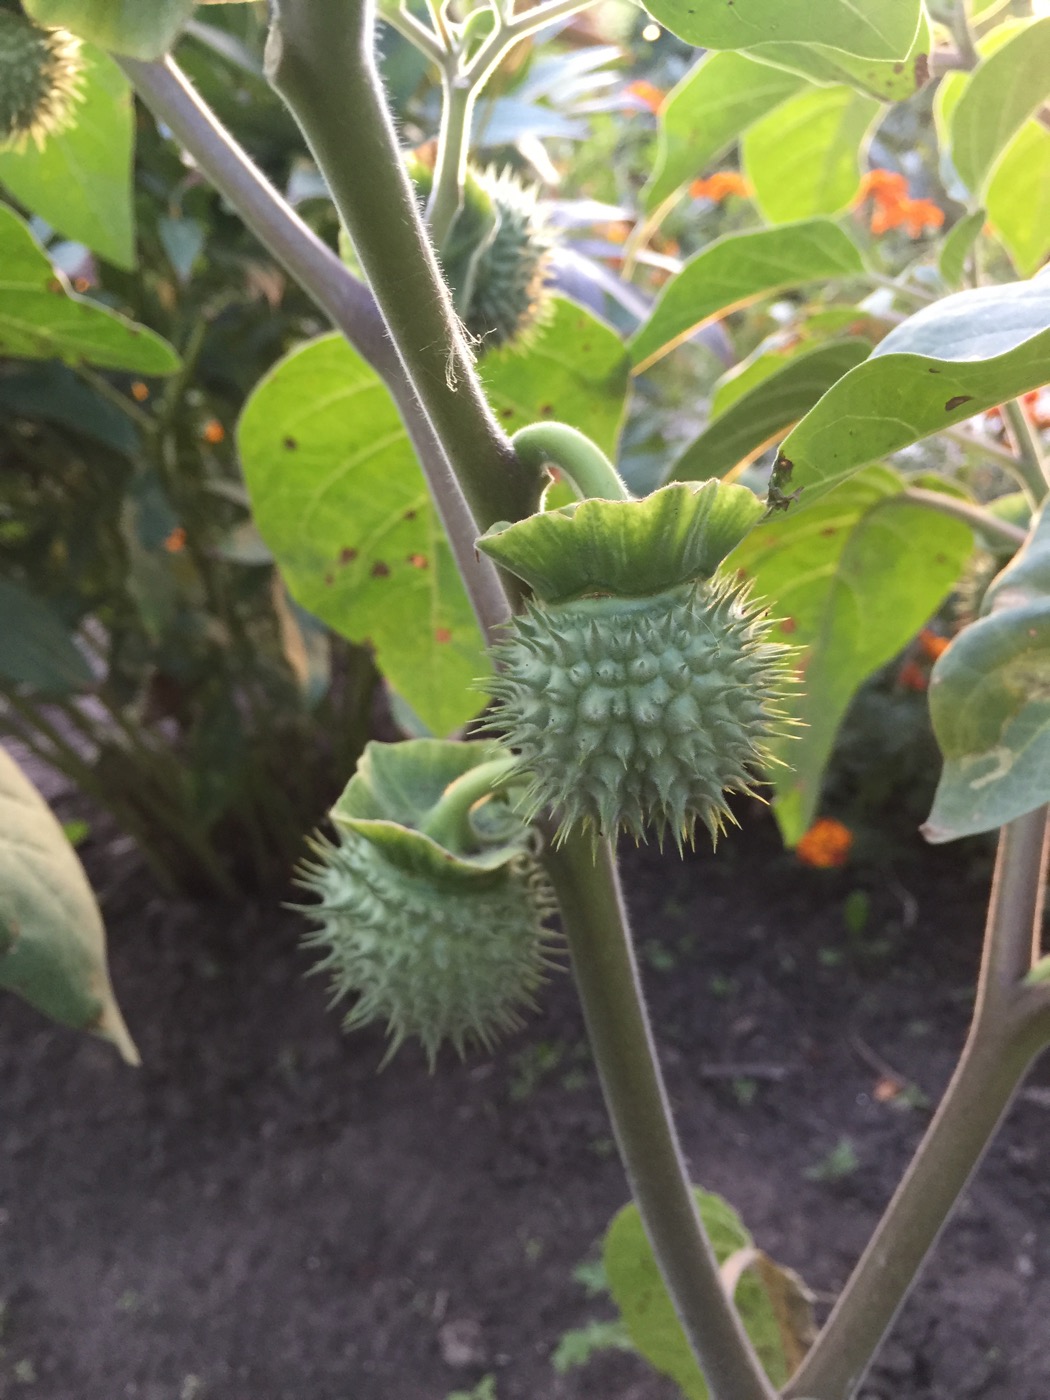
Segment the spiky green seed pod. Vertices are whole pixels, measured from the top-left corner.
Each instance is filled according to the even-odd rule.
[[[552,937],[543,926],[553,911],[553,897],[534,858],[529,830],[503,799],[484,796],[494,762],[501,773],[507,766],[496,745],[421,740],[395,745],[369,744],[354,778],[332,814],[339,833],[338,842],[316,841],[313,859],[300,872],[301,883],[320,898],[305,911],[321,925],[306,941],[325,954],[316,969],[330,976],[334,999],[357,998],[343,1023],[347,1030],[375,1023],[385,1025],[390,1041],[388,1059],[407,1037],[419,1038],[432,1065],[441,1044],[448,1041],[461,1056],[473,1043],[486,1047],[519,1026],[551,964]]]
[[[41,149],[48,138],[70,126],[80,93],[83,68],[79,40],[65,30],[41,28],[22,15],[0,9],[0,150],[8,148],[22,149],[30,139]]]
[[[540,211],[535,190],[524,186],[513,172],[467,170],[463,204],[439,253],[453,294],[454,305],[468,332],[486,349],[524,340],[543,319],[550,303],[544,292],[554,234]],[[409,163],[409,173],[422,200],[429,196],[434,173],[413,158]]]
[[[576,826],[607,837],[624,830],[641,840],[650,830],[677,843],[692,842],[698,821],[716,838],[730,817],[727,794],[747,792],[771,759],[770,740],[784,728],[781,701],[790,687],[784,661],[790,649],[768,640],[774,623],[733,577],[712,577],[718,564],[761,514],[761,503],[746,489],[710,482],[701,487],[680,482],[639,501],[589,500],[491,532],[480,541],[487,553],[531,583],[536,596],[495,651],[496,675],[488,687],[500,704],[489,724],[515,751],[529,782],[525,809],[530,818],[550,806],[559,820],[559,839]]]

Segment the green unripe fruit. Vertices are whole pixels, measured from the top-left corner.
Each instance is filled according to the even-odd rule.
[[[697,581],[641,598],[587,597],[560,604],[532,604],[513,624],[511,637],[494,652],[498,670],[490,689],[501,705],[491,724],[518,754],[522,770],[529,775],[528,810],[533,814],[550,806],[560,820],[561,834],[577,825],[606,836],[622,830],[640,839],[653,829],[661,842],[669,833],[678,845],[692,841],[698,820],[717,838],[730,815],[726,795],[750,792],[759,770],[769,762],[769,743],[782,716],[777,703],[785,690],[782,646],[767,641],[772,623],[733,581]]]
[[[551,936],[543,925],[553,911],[553,897],[535,859],[528,829],[504,799],[484,794],[492,769],[507,770],[497,746],[424,740],[395,745],[369,744],[354,779],[332,813],[340,839],[314,842],[314,859],[300,871],[301,883],[320,898],[304,910],[321,925],[305,941],[325,953],[316,970],[329,974],[335,1001],[357,997],[343,1024],[348,1030],[377,1022],[387,1028],[391,1056],[407,1037],[419,1038],[431,1064],[444,1041],[462,1055],[472,1043],[488,1047],[501,1035],[518,1028],[551,964]]]
[[[0,9],[0,150],[11,147],[21,150],[30,139],[41,149],[47,138],[65,129],[72,121],[74,108],[79,98],[83,70],[79,40],[65,30],[40,28],[22,15]]]
[[[610,838],[622,830],[641,840],[650,829],[681,844],[693,841],[698,821],[716,838],[730,818],[727,795],[747,792],[771,760],[770,741],[785,728],[780,702],[791,686],[784,662],[791,649],[769,640],[774,622],[731,576],[714,576],[719,564],[761,516],[761,503],[747,489],[713,482],[673,484],[642,500],[589,499],[509,526],[495,525],[479,546],[531,586],[535,597],[510,625],[508,638],[493,650],[496,674],[487,687],[499,704],[489,724],[515,751],[521,772],[529,781],[523,810],[530,819],[550,807],[559,821],[559,839],[576,826]]]

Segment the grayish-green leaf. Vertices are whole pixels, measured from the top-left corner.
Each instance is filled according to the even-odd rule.
[[[629,346],[636,372],[641,372],[706,323],[773,292],[810,283],[858,276],[864,271],[860,251],[845,232],[829,219],[812,219],[771,229],[761,229],[719,238],[687,262],[680,273],[664,286],[650,317],[634,336]]]
[[[748,0],[747,4],[732,0],[647,0],[646,9],[662,24],[690,44],[709,49],[748,49],[764,43],[795,42],[825,45],[864,57],[895,60],[905,58],[912,46],[922,15],[921,0],[822,0],[818,5],[809,0]]]
[[[106,964],[105,935],[98,907],[76,854],[46,803],[7,752],[0,748],[0,986],[18,994],[43,1013],[65,1025],[98,1035],[112,1042],[128,1064],[140,1062],[114,998]]]
[[[689,180],[702,173],[707,165],[722,156],[749,126],[798,90],[805,79],[781,69],[767,66],[742,53],[723,52],[706,54],[671,90],[658,115],[659,131],[656,163],[643,193],[643,208],[650,214]]]
[[[103,258],[126,269],[135,262],[132,175],[134,135],[132,98],[129,84],[114,61],[98,49],[86,44],[82,49],[84,65],[83,98],[76,106],[74,125],[49,137],[41,150],[30,143],[23,151],[0,151],[0,180],[18,201],[66,237],[86,245]]]
[[[810,347],[782,361],[781,367],[742,395],[715,417],[673,465],[670,480],[699,480],[725,476],[728,471],[744,465],[785,434],[837,380],[867,357],[871,342],[856,338]]]
[[[963,181],[974,194],[979,193],[997,157],[1024,123],[1050,94],[1050,21],[1050,17],[1028,24],[982,61],[969,78],[953,110],[951,120],[951,154],[953,165]]]
[[[0,578],[0,680],[26,686],[47,696],[58,697],[83,689],[92,682],[91,671],[62,621],[49,604],[11,580]]]
[[[844,376],[799,423],[782,445],[781,460],[791,464],[790,488],[804,490],[800,504],[805,507],[859,467],[1050,381],[1050,276],[1041,276],[1030,281],[965,290],[931,304],[894,329],[865,362]]]
[[[812,89],[807,87],[750,127],[742,142],[742,165],[754,188],[754,196],[763,215],[771,223],[784,223],[821,214],[836,214],[848,206],[857,195],[869,132],[882,110],[880,102],[846,85]]]
[[[171,346],[151,330],[70,291],[64,279],[56,272],[25,223],[7,206],[0,203],[0,354],[38,360],[57,358],[73,364],[84,362],[105,368],[121,369],[148,375],[167,375],[177,370],[180,361]]]

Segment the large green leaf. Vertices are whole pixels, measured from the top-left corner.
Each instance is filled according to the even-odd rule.
[[[968,79],[951,115],[951,157],[956,170],[973,194],[979,193],[997,157],[1024,123],[1050,94],[1050,21],[1050,17],[1030,23],[1015,34],[1001,47],[984,59]]]
[[[845,232],[828,219],[814,219],[770,229],[764,229],[721,237],[687,262],[680,273],[664,286],[650,317],[634,336],[629,346],[637,373],[645,369],[706,323],[770,293],[790,287],[859,275],[864,271],[860,251]]]
[[[906,58],[915,37],[922,13],[921,0],[820,0],[746,0],[647,0],[646,9],[662,24],[690,44],[709,49],[747,49],[763,43],[799,42],[826,45],[861,57],[896,60]]]
[[[17,993],[37,1009],[61,1023],[109,1039],[128,1063],[138,1064],[138,1055],[114,999],[106,965],[105,936],[99,909],[80,864],[63,830],[42,798],[7,752],[0,748],[0,986]]]
[[[1025,547],[989,587],[982,608],[983,616],[956,637],[934,666],[929,692],[931,720],[946,763],[924,831],[928,840],[937,843],[996,828],[1050,802],[1050,512],[1043,510]]]
[[[731,1206],[722,1197],[694,1188],[697,1207],[729,1290],[767,1374],[776,1386],[784,1384],[801,1360],[813,1332],[808,1296],[797,1277],[779,1268],[753,1247],[752,1238]],[[709,1390],[693,1356],[659,1272],[636,1205],[631,1204],[620,1210],[610,1225],[603,1246],[603,1262],[612,1295],[620,1311],[632,1345],[660,1372],[672,1378],[689,1400],[708,1400]]]
[[[742,53],[725,52],[707,54],[672,88],[658,114],[659,131],[656,163],[643,193],[643,208],[650,214],[689,180],[700,174],[709,163],[721,157],[748,126],[796,92],[804,81],[798,75],[767,66]]]
[[[380,378],[338,335],[329,335],[299,348],[279,362],[257,386],[244,408],[238,431],[240,454],[257,526],[279,564],[291,593],[302,606],[352,641],[372,644],[382,671],[430,729],[443,734],[468,721],[481,707],[483,698],[469,687],[487,670],[481,636],[396,407]]]
[[[914,95],[930,78],[929,56],[932,42],[928,17],[924,12],[910,52],[900,61],[863,59],[820,44],[782,43],[761,45],[750,51],[752,56],[822,84],[845,83],[881,101],[903,101]]]
[[[938,256],[938,270],[948,285],[957,286],[962,281],[967,261],[983,229],[986,215],[982,208],[965,216],[954,225],[942,242]]]
[[[676,461],[669,479],[698,480],[723,476],[731,469],[751,461],[759,452],[783,436],[837,380],[867,357],[871,347],[870,342],[857,338],[804,348],[802,352],[787,358],[777,371],[763,378],[716,416]]]
[[[778,745],[778,755],[789,766],[775,776],[775,813],[786,843],[794,846],[810,824],[818,806],[822,776],[846,708],[862,682],[903,647],[936,610],[956,581],[973,547],[972,531],[960,522],[904,500],[900,494],[907,483],[886,467],[875,465],[806,512],[776,516],[745,539],[725,564],[752,579],[756,595],[767,600],[774,615],[781,618],[782,639],[800,647],[801,695],[792,708],[805,726]]]
[[[0,577],[0,680],[28,686],[44,695],[61,697],[91,684],[92,672],[61,619],[47,603],[12,581]]]
[[[25,11],[42,25],[65,27],[82,38],[109,50],[144,60],[158,59],[172,47],[182,27],[192,14],[195,0],[23,0]]]
[[[609,326],[578,305],[563,298],[555,298],[550,317],[523,349],[512,345],[487,353],[478,368],[499,420],[508,433],[545,418],[574,425],[610,456],[614,457],[629,384],[630,363],[622,340]]]
[[[802,504],[808,504],[859,467],[1050,381],[1050,277],[1042,276],[1030,281],[968,290],[951,295],[917,313],[895,329],[881,342],[869,359],[843,377],[802,420],[783,443],[780,460],[792,489],[804,488]]]
[[[742,162],[761,212],[770,223],[784,223],[821,214],[836,214],[848,206],[858,194],[869,129],[882,110],[878,100],[855,91],[852,87],[840,85],[803,90],[750,127],[742,141]]]
[[[43,360],[57,358],[72,364],[83,362],[106,368],[121,369],[148,375],[164,375],[176,371],[180,361],[171,346],[152,331],[70,291],[64,280],[57,274],[25,223],[7,206],[0,203],[0,355]]]
[[[1050,256],[1050,131],[1038,121],[1033,120],[1026,123],[1009,144],[995,166],[984,193],[988,219],[1019,273],[1025,277],[1034,274]]]
[[[19,152],[0,152],[0,180],[17,200],[65,236],[85,244],[104,259],[129,269],[134,263],[133,205],[132,201],[133,111],[130,86],[116,63],[100,50],[86,44],[82,50],[85,68],[82,101],[77,105],[75,125],[48,138],[42,150],[31,144]]]

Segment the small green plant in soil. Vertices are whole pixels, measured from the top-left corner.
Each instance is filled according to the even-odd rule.
[[[75,158],[90,102],[129,104],[129,82],[159,124],[334,329],[289,350],[249,393],[236,432],[255,527],[299,608],[374,655],[413,739],[367,747],[304,871],[314,935],[350,1026],[376,1022],[427,1051],[483,1049],[527,1015],[565,942],[613,1129],[591,1151],[619,1150],[633,1197],[603,1239],[604,1274],[628,1342],[693,1400],[849,1400],[1032,1060],[1050,1043],[1050,990],[1041,933],[1050,773],[1050,528],[1044,397],[1050,354],[1047,98],[1050,94],[1050,18],[1019,5],[754,1],[746,7],[647,2],[683,60],[673,91],[648,104],[658,145],[624,144],[636,166],[611,194],[631,205],[619,276],[590,263],[604,315],[554,290],[558,240],[519,180],[479,174],[477,103],[524,41],[588,8],[588,0],[409,6],[360,0],[274,0],[264,69],[315,164],[318,229],[340,222],[346,262],[262,175],[168,53],[194,8],[191,0],[143,0],[132,12],[91,0],[5,0],[1,12],[80,42],[88,76],[43,144],[0,155],[0,175],[18,205],[117,264],[130,267],[134,253],[42,177],[40,161]],[[726,839],[737,798],[765,785],[786,844],[817,866],[846,860],[850,832],[822,809],[822,780],[852,697],[895,657],[909,693],[925,694],[943,766],[923,832],[933,842],[1000,832],[972,1030],[954,1078],[872,1240],[819,1332],[804,1282],[764,1255],[730,1205],[689,1182],[665,1091],[616,872],[616,836],[660,842],[668,859],[697,838]],[[69,843],[16,768],[0,768],[0,981],[64,1022],[103,1034],[136,1057],[106,980],[101,924]],[[0,208],[0,354],[78,367],[108,402],[130,372],[183,385],[193,359],[69,284],[19,212]],[[421,137],[409,174],[375,56],[380,19],[440,82],[439,123],[393,86],[403,128]],[[16,643],[77,670],[84,646],[116,634],[23,600]],[[259,37],[254,6],[202,6],[191,33],[217,63]],[[570,86],[573,52],[543,44],[548,94]],[[845,1138],[810,1173],[832,1183],[858,1166]],[[866,912],[854,896],[843,917],[854,940],[869,940]],[[188,467],[152,435],[173,493]],[[219,565],[188,528],[201,589]],[[734,365],[704,380],[700,355],[729,346]],[[157,228],[173,255],[187,257],[186,229]],[[303,762],[293,733],[281,751],[289,775]],[[251,131],[252,95],[226,109]],[[540,180],[557,169],[525,139]],[[16,844],[26,819],[36,834],[30,853]],[[12,140],[35,127],[19,108]],[[5,585],[32,594],[27,572]]]

